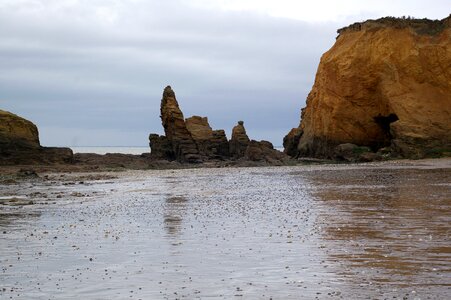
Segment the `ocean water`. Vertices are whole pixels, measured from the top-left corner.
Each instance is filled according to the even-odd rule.
[[[71,147],[74,153],[90,153],[101,154],[112,153],[131,154],[138,155],[144,153],[150,153],[150,148],[144,146],[140,147],[118,146],[87,146],[83,147]]]
[[[0,183],[0,299],[15,299],[448,299],[451,294],[451,166],[430,166],[419,160],[417,166],[351,165],[132,171],[95,174],[53,174],[30,181]]]
[[[84,147],[71,147],[74,153],[90,153],[101,154],[112,153],[131,154],[138,155],[144,153],[149,153],[150,151],[150,147],[141,146],[137,147],[121,146],[122,147],[114,146],[86,146]],[[274,148],[278,150],[283,152],[284,148],[280,146]]]

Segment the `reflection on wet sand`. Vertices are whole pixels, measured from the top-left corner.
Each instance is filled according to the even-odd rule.
[[[0,205],[0,298],[37,299],[198,299],[210,298],[219,299],[243,298],[248,299],[448,299],[451,291],[451,248],[449,236],[451,229],[451,162],[448,168],[415,166],[411,168],[367,166],[305,166],[301,167],[134,171],[117,174],[107,180],[85,178],[80,175],[52,176],[48,179],[0,186],[0,197],[21,194],[33,200],[33,205],[16,206]]]
[[[181,230],[182,222],[182,218],[187,206],[187,198],[180,196],[169,196],[166,200],[164,207],[164,221],[165,227],[169,235],[176,237],[180,234]]]
[[[388,284],[418,286],[451,286],[451,257],[449,240],[451,216],[451,172],[447,169],[423,170],[398,170],[394,169],[382,170],[364,170],[337,171],[327,171],[311,174],[307,178],[314,187],[313,194],[322,208],[317,221],[323,229],[323,237],[329,257],[343,273],[351,274],[348,278],[368,284]]]
[[[24,212],[18,211],[20,212],[14,211],[10,212],[0,208],[0,228],[4,230],[9,229],[11,229],[10,227],[14,227],[12,229],[15,229],[18,224],[16,223],[20,223],[22,219],[22,221],[30,222],[34,222],[33,218],[34,219],[39,218],[41,214],[38,212]]]

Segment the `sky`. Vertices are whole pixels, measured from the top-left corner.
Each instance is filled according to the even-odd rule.
[[[252,0],[0,0],[0,109],[10,111],[34,122],[39,127],[41,143],[46,146],[147,146],[149,132],[163,134],[159,113],[162,91],[167,84],[172,86],[185,117],[194,115],[207,116],[213,129],[224,129],[229,137],[232,128],[238,120],[243,120],[250,139],[271,141],[275,146],[280,146],[284,135],[299,124],[300,111],[313,84],[320,57],[334,44],[337,29],[352,23],[387,16],[412,16],[420,18],[443,19],[450,13],[448,0],[370,1],[344,0],[338,1]]]

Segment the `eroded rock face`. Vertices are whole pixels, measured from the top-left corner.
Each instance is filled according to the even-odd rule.
[[[220,161],[232,160],[236,163],[249,162],[257,162],[260,164],[282,164],[289,159],[288,156],[276,150],[270,142],[264,141],[259,142],[250,140],[246,133],[243,121],[239,121],[232,131],[232,139],[228,141],[224,130],[213,130],[210,125],[207,117],[194,116],[184,119],[176,99],[175,94],[169,85],[164,91],[161,103],[161,117],[166,136],[160,136],[157,134],[150,134],[149,139],[151,150],[150,157],[154,159],[177,160],[180,162],[195,162]]]
[[[292,138],[286,147],[286,153],[304,156],[333,157],[335,147],[340,144],[350,143],[369,147],[374,151],[383,147],[390,146],[393,152],[405,157],[423,157],[439,149],[449,151],[451,144],[451,41],[450,17],[440,21],[418,20],[408,20],[389,18],[355,24],[340,30],[335,45],[322,56],[313,87],[307,98],[307,105],[302,111],[302,119],[300,128],[303,132],[297,147],[297,151],[293,151]]]
[[[27,120],[16,115],[6,111],[0,110],[0,147],[7,149],[30,147],[28,148],[36,148],[40,147],[38,128],[31,122]]]
[[[212,151],[213,155],[218,156],[222,158],[226,158],[230,157],[229,142],[227,139],[226,135],[224,130],[214,130],[213,132],[213,136],[211,141],[212,147]]]
[[[161,136],[157,134],[150,134],[149,137],[149,145],[151,149],[151,157],[155,159],[175,160],[175,158],[171,143],[170,143],[166,137],[167,136]]]
[[[209,124],[207,117],[193,116],[185,120],[177,101],[174,92],[170,86],[164,89],[161,105],[161,116],[162,122],[165,132],[165,136],[160,136],[156,134],[150,134],[149,139],[151,150],[151,157],[159,159],[176,160],[183,162],[199,162],[213,158],[218,159],[224,159],[229,157],[229,144],[224,130],[213,130]]]
[[[188,130],[191,134],[196,144],[200,154],[207,157],[212,158],[220,158],[229,157],[229,146],[227,138],[224,130],[217,130],[213,131],[208,122],[208,117],[193,116],[186,119],[186,125]]]
[[[185,120],[187,128],[197,146],[199,153],[204,156],[211,156],[211,141],[213,137],[213,131],[208,122],[208,117],[193,116]]]
[[[300,128],[292,128],[288,134],[284,137],[283,141],[284,153],[292,157],[297,157],[299,152],[298,149],[298,145],[303,132],[304,131]]]
[[[263,141],[265,140],[259,141],[251,140],[248,145],[245,151],[245,159],[252,161],[261,161],[266,162],[273,165],[282,164],[289,158],[285,154],[275,149],[274,148],[272,143],[268,141]]]
[[[195,116],[191,116],[193,117],[188,118],[185,120],[187,128],[194,140],[209,140],[211,139],[213,135],[213,131],[209,124],[208,119],[207,117]]]
[[[35,124],[12,113],[0,110],[0,164],[6,165],[21,164],[52,163],[68,163],[72,161],[73,155],[72,150],[68,148],[42,147],[40,146],[38,130]]]
[[[244,157],[246,150],[246,149],[249,144],[250,140],[248,136],[244,127],[244,122],[242,121],[238,121],[238,123],[232,130],[232,134],[231,139],[229,143],[230,147],[230,153],[232,157],[239,158]]]
[[[179,107],[175,94],[171,87],[167,86],[164,90],[160,109],[162,122],[167,140],[170,144],[175,158],[182,161],[194,162],[199,160],[200,158],[199,152],[192,136],[187,128],[183,114]]]

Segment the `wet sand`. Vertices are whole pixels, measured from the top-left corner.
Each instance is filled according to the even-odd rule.
[[[451,159],[349,165],[163,170],[91,173],[57,173],[39,174],[40,178],[4,181],[0,185],[0,299],[7,299],[231,299],[449,299],[451,292]]]

